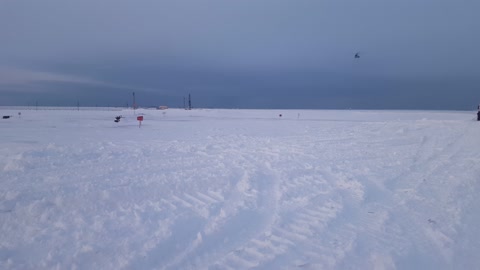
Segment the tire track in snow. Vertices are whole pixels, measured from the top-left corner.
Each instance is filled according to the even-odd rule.
[[[368,235],[375,236],[374,241],[369,240],[370,245],[376,250],[383,247],[386,256],[394,255],[399,258],[407,258],[411,261],[426,260],[420,257],[436,257],[436,262],[450,263],[452,254],[451,248],[452,240],[451,241],[452,231],[446,234],[435,225],[436,221],[431,219],[432,216],[440,217],[445,215],[439,211],[446,208],[445,199],[451,192],[451,188],[444,187],[437,189],[439,179],[431,179],[432,176],[437,177],[443,175],[442,171],[448,172],[454,165],[451,161],[464,147],[461,143],[470,131],[463,132],[459,130],[447,138],[432,138],[424,135],[410,166],[405,172],[389,181],[382,192],[391,195],[384,198],[384,206],[370,204],[377,209],[373,215],[395,213],[395,217],[402,216],[409,218],[405,220],[391,217],[383,218],[383,225],[379,224],[378,229],[372,230]],[[440,267],[441,263],[432,265],[428,261],[429,267]],[[451,217],[445,217],[444,222],[451,223]],[[401,259],[400,266],[409,262]],[[390,231],[386,235],[382,233],[382,229]],[[411,239],[411,242],[405,242],[404,238]],[[436,254],[430,252],[437,249]],[[441,144],[448,141],[446,145]]]
[[[249,269],[254,267],[258,267],[264,269],[278,269],[285,268],[285,264],[282,268],[277,262],[286,260],[280,256],[300,245],[307,247],[306,249],[318,250],[321,248],[317,245],[320,241],[319,236],[328,225],[331,220],[335,219],[337,211],[341,211],[341,209],[337,209],[338,205],[333,202],[329,202],[325,204],[315,207],[309,207],[297,213],[288,220],[279,220],[272,226],[271,230],[263,233],[257,237],[253,238],[241,247],[226,255],[226,257],[217,263],[218,268]],[[330,249],[324,248],[323,254]],[[318,258],[318,255],[310,254],[313,257]],[[275,267],[269,267],[273,261]],[[293,265],[287,264],[289,268]],[[328,253],[332,254],[331,249]]]
[[[330,234],[338,236],[337,231],[341,234],[351,235],[350,240],[343,240],[343,251],[348,252],[349,248],[355,248],[354,254],[364,254],[364,257],[349,257],[349,263],[342,264],[341,258],[345,255],[338,248],[337,257],[328,252],[321,252],[324,259],[319,261],[330,263],[322,263],[316,262],[314,254],[309,260],[304,260],[303,266],[318,267],[330,269],[336,266],[347,266],[356,261],[367,269],[376,265],[393,266],[393,256],[405,256],[405,250],[432,250],[436,244],[426,237],[427,232],[417,228],[430,228],[425,224],[427,219],[409,220],[401,220],[395,219],[388,213],[395,213],[395,216],[410,216],[409,212],[399,209],[397,196],[403,197],[412,195],[399,188],[388,185],[375,187],[377,193],[384,193],[380,198],[383,204],[378,204],[375,199],[364,204],[358,204],[353,201],[342,203],[352,209],[341,215],[346,215],[351,212],[361,212],[361,214],[349,217],[342,221],[341,216],[337,221],[339,226],[338,230],[329,230]],[[419,172],[417,168],[427,168],[427,173],[435,175],[438,170],[448,164],[448,158],[453,156],[456,152],[456,141],[462,138],[460,134],[455,137],[443,138],[437,142],[452,142],[442,148],[442,154],[439,158],[436,154],[439,147],[435,145],[436,141],[432,141],[425,137],[420,141],[420,147],[415,154],[416,158],[407,172],[401,174],[395,179],[402,180],[413,180],[417,184],[423,184],[415,181],[417,175],[423,174],[426,172]],[[367,245],[372,249],[372,253],[362,253],[359,246]],[[438,235],[448,246],[449,240],[438,233],[429,235]],[[327,177],[329,179],[336,179],[344,177],[340,174]],[[372,182],[367,181],[366,191],[372,190]],[[404,240],[406,233],[409,239],[415,239],[415,243],[410,243]],[[371,257],[372,261],[365,264],[365,257]],[[373,209],[367,214],[366,209]],[[402,186],[410,184],[402,182]],[[413,198],[418,199],[418,193]],[[325,249],[320,244],[319,249]],[[413,188],[418,190],[418,185]]]
[[[266,160],[259,158],[251,158],[252,153],[247,153],[235,151],[225,153],[219,156],[219,162],[234,163],[229,166],[235,170],[242,173],[236,181],[230,180],[230,188],[224,189],[230,192],[217,191],[178,193],[172,194],[171,199],[165,199],[170,203],[169,207],[178,214],[185,213],[184,217],[192,216],[187,212],[194,212],[198,218],[182,220],[181,218],[176,218],[175,227],[170,240],[159,242],[157,247],[150,250],[146,260],[139,260],[131,263],[131,267],[140,267],[148,265],[156,265],[160,269],[200,269],[208,267],[221,258],[227,253],[242,245],[250,239],[268,229],[275,219],[277,203],[277,177]],[[164,254],[155,260],[155,255],[165,251],[165,247],[170,245],[181,246],[181,250],[173,253],[170,251],[165,253],[175,255],[170,258]],[[198,225],[189,224],[189,227],[197,228],[197,230],[182,233],[183,229],[181,224],[191,223],[192,222]],[[179,238],[175,237],[180,233],[184,234]],[[231,156],[236,156],[232,160]]]
[[[261,175],[257,172],[253,175],[244,174],[237,184],[235,193],[230,195],[231,198],[227,198],[217,215],[209,218],[209,222],[204,225],[199,237],[183,252],[179,254],[165,266],[161,269],[202,269],[207,268],[214,262],[225,256],[225,252],[236,249],[241,246],[250,239],[254,238],[265,230],[267,230],[275,218],[276,207],[275,190],[275,178],[263,169]],[[255,204],[245,207],[245,196],[249,199],[255,195]],[[245,259],[244,265],[252,265],[256,263]],[[195,253],[193,261],[188,255]],[[258,182],[258,185],[253,185],[253,182]],[[195,250],[201,246],[201,251]],[[232,239],[232,235],[238,235]],[[248,220],[248,224],[244,223]]]
[[[346,251],[350,249],[356,234],[348,229],[344,229],[335,237],[336,247],[333,252],[331,246],[323,246],[321,243],[325,233],[331,230],[330,225],[342,211],[343,206],[342,202],[332,198],[333,186],[328,182],[335,181],[335,177],[325,170],[324,166],[318,168],[307,163],[299,164],[295,162],[300,154],[304,158],[301,151],[296,151],[292,157],[288,149],[281,149],[281,151],[290,155],[278,155],[275,161],[275,169],[280,172],[280,188],[281,211],[271,229],[252,239],[237,249],[215,264],[218,269],[248,269],[252,268],[269,269],[280,269],[296,267],[316,267],[326,256],[334,266],[339,259],[345,255]],[[305,247],[309,250],[322,250],[323,254],[321,258],[313,251],[306,260],[284,255],[293,251],[297,245]],[[310,173],[316,172],[321,174],[314,177],[303,174],[306,172]],[[356,190],[354,189],[351,196],[355,197]],[[314,157],[308,154],[304,156]],[[295,177],[291,178],[292,172]],[[295,261],[294,266],[291,261]]]

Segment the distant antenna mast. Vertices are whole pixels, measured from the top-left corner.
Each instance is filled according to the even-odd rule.
[[[135,113],[136,106],[135,97],[135,92],[133,92],[133,105],[134,115]]]
[[[191,96],[189,93],[188,107],[189,111],[190,110],[192,109],[191,100]]]

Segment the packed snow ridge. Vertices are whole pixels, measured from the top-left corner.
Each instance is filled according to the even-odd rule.
[[[120,111],[66,110],[24,110],[2,109],[0,113],[13,117],[0,120],[0,269],[479,269],[480,259],[480,126],[473,112],[397,111],[235,110],[124,110]],[[140,128],[136,117],[140,115],[145,117]],[[118,122],[114,122],[116,116],[122,116]]]

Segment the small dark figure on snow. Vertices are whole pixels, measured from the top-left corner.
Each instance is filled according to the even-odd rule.
[[[118,123],[122,117],[123,116],[116,116],[114,122]]]
[[[477,121],[480,121],[480,109],[477,113]]]

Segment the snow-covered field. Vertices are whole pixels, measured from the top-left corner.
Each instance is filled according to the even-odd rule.
[[[0,269],[480,269],[480,123],[475,120],[475,112],[252,110],[137,110],[145,119],[140,129],[132,111],[47,111],[23,110],[20,118],[17,110],[3,110],[0,114],[15,116],[0,121]],[[116,115],[126,116],[118,124],[113,121]]]

